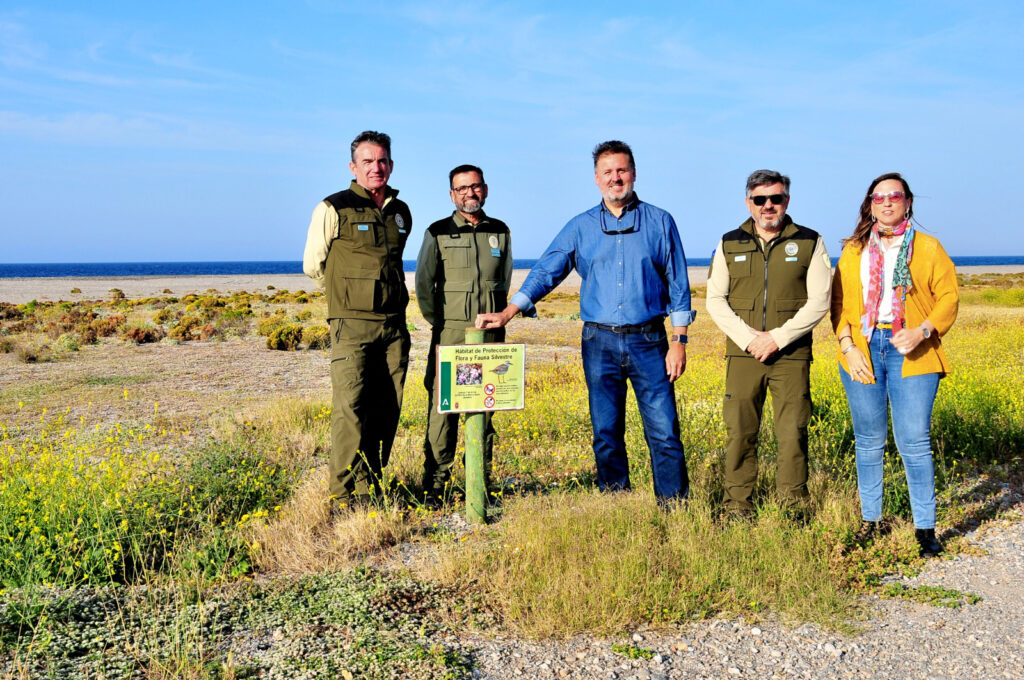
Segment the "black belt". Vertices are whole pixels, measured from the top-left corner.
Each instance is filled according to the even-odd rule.
[[[655,319],[644,324],[636,325],[625,325],[615,326],[591,322],[585,322],[585,326],[593,327],[602,330],[608,331],[619,334],[630,334],[659,332],[664,332],[664,323],[663,319]]]

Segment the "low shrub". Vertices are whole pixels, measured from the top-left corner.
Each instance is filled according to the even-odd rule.
[[[275,315],[264,318],[257,324],[257,335],[264,337],[269,337],[282,326],[286,324],[287,322],[283,314],[275,314]]]
[[[15,356],[24,363],[39,363],[52,360],[54,357],[49,344],[28,341],[16,344],[14,348]]]
[[[165,307],[161,309],[155,314],[153,319],[155,323],[164,324],[171,320],[175,315],[173,311],[169,307]]]
[[[73,287],[70,291],[71,294],[81,294],[81,289],[77,287]]]
[[[0,302],[0,320],[15,320],[20,319],[24,316],[24,312],[16,305],[4,302]]]
[[[178,322],[169,332],[169,338],[182,342],[190,341],[194,339],[194,333],[201,325],[201,321],[196,317],[189,315],[184,315]]]
[[[219,331],[217,327],[210,323],[205,323],[199,330],[199,339],[202,341],[207,341],[219,336]]]
[[[330,336],[329,329],[324,326],[310,326],[303,329],[302,338],[302,342],[306,345],[308,349],[327,349],[330,345]]]
[[[297,349],[303,338],[303,327],[299,324],[286,324],[273,331],[267,339],[266,344],[268,349],[289,351]]]
[[[113,288],[108,291],[111,296],[111,299],[116,301],[126,299],[126,296],[122,289],[117,288]]]
[[[90,324],[91,328],[95,331],[98,337],[108,337],[117,334],[126,321],[126,317],[121,314],[114,314],[106,317],[94,319]]]
[[[53,346],[54,349],[58,352],[72,352],[79,351],[79,342],[75,334],[71,333],[64,333],[57,338]]]
[[[80,344],[96,344],[98,341],[98,335],[95,329],[90,325],[85,325],[81,329],[76,329],[79,339]]]
[[[13,341],[8,338],[0,338],[0,353],[11,353],[14,349],[14,345]]]
[[[134,326],[126,330],[122,336],[125,341],[130,342],[137,345],[157,342],[166,337],[166,333],[162,327],[146,325],[147,326]]]

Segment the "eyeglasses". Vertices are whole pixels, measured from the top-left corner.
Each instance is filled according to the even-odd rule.
[[[471,191],[478,192],[482,191],[485,185],[484,183],[473,183],[473,184],[456,187],[452,187],[452,191],[460,195],[464,195]]]
[[[774,194],[770,195],[752,196],[750,200],[758,207],[764,206],[769,199],[773,205],[781,205],[786,200],[787,196],[786,194]]]
[[[881,204],[888,198],[893,203],[897,203],[902,202],[905,198],[905,192],[899,190],[895,190],[886,194],[876,193],[871,194],[871,201],[876,204]]]

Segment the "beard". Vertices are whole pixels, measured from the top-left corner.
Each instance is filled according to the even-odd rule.
[[[458,211],[468,214],[473,214],[481,211],[484,205],[484,199],[469,199],[457,205]]]
[[[604,199],[611,203],[624,203],[630,200],[633,194],[632,187],[624,183],[611,186],[606,188],[603,194]]]
[[[755,220],[759,228],[768,231],[776,231],[780,229],[783,219],[783,215],[777,215],[771,219],[762,219],[760,218]]]

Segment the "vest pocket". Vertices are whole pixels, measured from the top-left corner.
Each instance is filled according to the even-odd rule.
[[[755,325],[753,318],[755,302],[754,298],[749,298],[730,295],[726,297],[729,305],[736,314],[747,324],[753,326]],[[756,326],[760,326],[760,320],[757,320]]]
[[[447,269],[467,268],[471,266],[470,259],[470,250],[471,244],[468,238],[456,238],[446,237],[439,240],[439,245],[443,260]]]
[[[727,262],[730,278],[734,279],[748,277],[751,275],[751,263],[752,251],[745,253],[730,253],[726,254]]]
[[[806,298],[794,298],[792,299],[777,299],[775,303],[777,318],[777,325],[781,325],[790,319],[794,317],[797,312],[806,304]]]
[[[365,269],[349,268],[344,270],[344,275],[336,278],[334,284],[338,286],[337,298],[344,308],[356,311],[365,311],[370,312],[379,311],[383,306],[384,302],[383,287],[379,279],[380,271],[375,269]]]
[[[347,224],[346,231],[349,241],[356,247],[379,247],[381,245],[380,233],[380,229],[377,223],[371,216],[363,217],[351,217]]]
[[[454,320],[469,321],[469,299],[474,287],[473,281],[449,281],[444,283],[444,314],[445,320]]]

